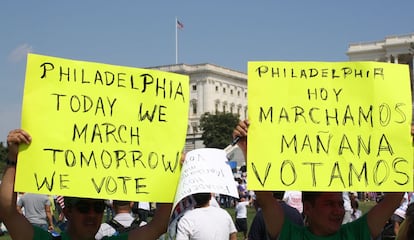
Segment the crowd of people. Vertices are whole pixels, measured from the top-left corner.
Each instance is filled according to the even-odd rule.
[[[312,192],[290,191],[283,192],[257,191],[248,191],[247,175],[237,179],[238,199],[224,198],[213,193],[198,193],[191,195],[195,202],[178,221],[175,239],[225,239],[236,240],[239,231],[245,240],[271,239],[381,239],[386,222],[391,222],[394,237],[398,239],[408,239],[413,236],[414,207],[412,193],[387,193],[363,216],[359,208],[360,194],[353,192]],[[0,187],[0,221],[3,221],[13,239],[70,239],[74,240],[95,239],[158,239],[167,231],[173,204],[167,203],[156,204],[155,214],[149,219],[151,209],[149,203],[137,203],[125,201],[113,201],[109,204],[102,199],[57,196],[53,197],[37,194],[26,193],[18,195],[14,190],[14,184],[19,144],[30,144],[32,138],[23,129],[11,130],[7,138],[9,152],[7,164]],[[246,158],[249,121],[239,121],[232,135],[239,138],[238,144]],[[247,211],[249,207],[255,208],[256,213],[249,227]],[[231,216],[224,208],[234,207],[235,215]],[[111,216],[105,221],[104,216]]]

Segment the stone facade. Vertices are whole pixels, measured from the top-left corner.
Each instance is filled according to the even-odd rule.
[[[414,87],[413,81],[414,63],[414,33],[409,34],[394,36],[389,36],[382,40],[370,42],[356,43],[351,43],[348,48],[347,54],[350,61],[376,61],[393,63],[400,64],[408,64],[410,69],[411,89],[413,93]],[[412,100],[414,103],[414,98]]]
[[[238,114],[241,119],[247,119],[247,75],[244,73],[207,63],[205,64],[197,64],[193,65],[183,64],[168,65],[151,67],[151,69],[157,69],[162,71],[173,72],[190,76],[190,101],[186,145],[185,150],[187,151],[204,147],[201,138],[202,131],[199,128],[199,121],[202,114],[208,112],[213,114],[219,112],[228,112]],[[239,164],[245,161],[240,158],[240,153],[236,151],[232,155]]]

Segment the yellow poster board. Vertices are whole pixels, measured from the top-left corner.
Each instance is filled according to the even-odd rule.
[[[180,174],[180,156],[185,144],[187,126],[189,99],[189,76],[172,73],[144,69],[73,60],[33,54],[28,54],[22,113],[22,128],[32,136],[32,143],[28,146],[22,146],[19,153],[15,190],[21,192],[29,192],[70,196],[140,201],[173,202]]]
[[[412,176],[413,156],[410,132],[412,109],[409,70],[407,65],[373,62],[248,62],[248,113],[250,122],[248,138],[247,168],[249,179],[249,187],[253,190],[292,190],[315,191],[412,191]]]

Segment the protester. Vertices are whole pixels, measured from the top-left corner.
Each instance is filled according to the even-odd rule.
[[[343,198],[343,202],[345,213],[344,217],[343,218],[342,224],[345,224],[352,221],[352,217],[353,209],[351,204],[350,193],[348,191],[344,191],[343,193],[342,191]]]
[[[32,226],[23,215],[19,214],[16,208],[16,199],[17,195],[14,189],[17,156],[19,144],[30,144],[31,138],[28,133],[21,129],[17,129],[9,132],[7,140],[9,151],[7,165],[3,174],[2,184],[0,184],[0,221],[4,222],[12,239],[20,239],[24,240],[31,239],[53,239],[49,232],[35,226]],[[94,199],[65,197],[65,204],[64,213],[67,219],[68,226],[66,232],[62,232],[62,239],[81,240],[90,240],[94,239],[102,221],[105,204],[103,199]],[[159,204],[154,217],[151,222],[144,226],[118,236],[109,237],[103,239],[118,239],[127,240],[125,239],[153,240],[157,238],[166,231],[172,204]]]
[[[391,220],[394,226],[394,234],[397,235],[398,235],[399,229],[402,222],[404,221],[409,200],[408,198],[408,194],[406,193],[405,193],[402,201],[398,208],[396,209],[391,217]]]
[[[192,195],[196,203],[195,208],[186,212],[181,218],[178,223],[176,240],[210,240],[215,239],[220,240],[224,239],[237,240],[237,230],[231,217],[226,210],[217,207],[213,207],[209,205],[211,198],[211,193],[198,193]]]
[[[400,226],[397,236],[396,235],[396,240],[408,240],[413,239],[414,235],[414,203],[410,203],[407,208],[406,212],[405,219]]]
[[[105,214],[104,214],[106,218],[105,220],[107,221],[113,218],[115,214],[113,207],[113,200],[111,199],[106,199],[105,202],[105,211],[104,209]]]
[[[137,214],[140,220],[141,220],[147,223],[150,212],[151,208],[150,209],[150,204],[149,202],[145,202],[142,201],[138,202],[138,207]]]
[[[302,196],[302,192],[300,191],[285,191],[284,195],[283,196],[283,201],[290,206],[296,208],[302,215],[303,209]]]
[[[129,201],[124,201],[112,200],[112,209],[114,209],[115,214],[113,218],[104,223],[102,223],[95,237],[96,239],[100,240],[105,236],[109,236],[118,235],[122,233],[127,232],[135,228],[142,226],[146,224],[146,222],[139,218],[134,218],[131,213],[132,213],[132,207],[134,203]]]
[[[346,224],[342,224],[345,212],[343,204],[342,192],[303,192],[304,214],[306,216],[308,225],[304,227],[297,226],[284,216],[282,207],[273,197],[271,192],[267,191],[256,191],[257,202],[262,209],[268,235],[272,239],[279,237],[279,239],[320,239],[324,238],[335,239],[369,239],[377,237],[381,232],[384,224],[394,211],[400,204],[403,193],[389,193],[385,194],[384,199],[373,207],[368,213],[357,220]],[[242,151],[245,157],[247,157],[247,149],[248,119],[240,122],[233,131],[233,137],[239,137],[238,145]]]
[[[251,205],[252,201],[252,199],[249,200],[247,199],[243,196],[241,196],[236,204],[235,209],[236,220],[235,223],[237,231],[243,233],[244,239],[247,239],[248,226],[247,219],[247,207]]]
[[[237,179],[238,185],[237,187],[239,196],[242,196],[246,198],[248,197],[248,193],[245,181],[241,178],[239,178]]]
[[[359,202],[357,198],[351,198],[351,206],[352,208],[351,221],[354,221],[362,216],[362,212],[359,208]]]
[[[24,193],[17,201],[17,208],[18,212],[26,217],[26,218],[32,225],[37,226],[46,230],[54,230],[52,215],[51,210],[51,203],[48,195],[28,193]],[[22,209],[23,207],[25,211],[23,215]]]
[[[64,215],[63,210],[65,208],[64,201],[64,196],[59,195],[54,197],[56,198],[54,199],[55,203],[55,207],[57,218],[57,223],[55,224],[59,229],[62,233],[62,231],[66,231],[67,221],[67,220]]]

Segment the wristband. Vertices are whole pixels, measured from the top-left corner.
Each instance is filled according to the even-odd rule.
[[[16,166],[16,161],[11,161],[8,159],[7,158],[6,164],[9,166]]]

